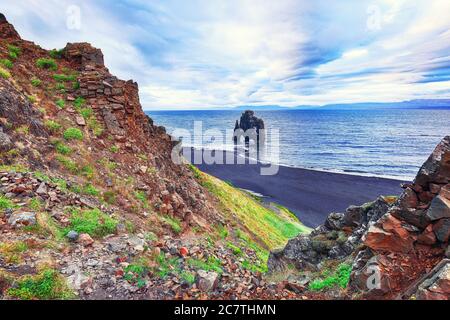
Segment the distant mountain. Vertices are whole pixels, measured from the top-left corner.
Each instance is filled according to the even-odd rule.
[[[450,109],[450,99],[417,99],[413,100],[400,102],[391,102],[381,103],[373,102],[338,104],[329,104],[320,106],[306,105],[301,105],[293,107],[288,107],[276,105],[248,106],[237,106],[232,109],[237,110],[271,111],[276,110],[309,110],[313,109],[318,110],[356,110],[379,109],[427,109],[431,108],[440,109]]]
[[[270,105],[252,106],[248,106],[243,105],[245,106],[239,106],[232,108],[235,110],[240,110],[245,111],[245,110],[264,111],[283,110],[291,109],[289,107],[285,107],[277,105]]]

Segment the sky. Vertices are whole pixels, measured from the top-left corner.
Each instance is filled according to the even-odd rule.
[[[141,0],[71,0],[24,0],[18,1],[0,0],[0,9],[15,26],[24,39],[31,40],[47,49],[64,47],[67,42],[89,42],[103,51],[106,65],[114,75],[126,80],[133,79],[139,83],[141,102],[145,110],[176,109],[208,109],[232,107],[242,105],[274,105],[289,106],[365,102],[392,102],[416,99],[450,98],[450,0],[343,0],[339,1],[319,0],[188,0],[145,1]]]

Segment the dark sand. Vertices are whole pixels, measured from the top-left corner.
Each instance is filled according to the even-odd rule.
[[[300,221],[311,228],[323,224],[328,214],[332,212],[344,212],[349,205],[360,205],[374,200],[380,195],[399,195],[402,190],[399,186],[403,181],[382,178],[361,176],[318,171],[289,167],[279,167],[279,173],[273,176],[264,176],[260,175],[261,164],[254,165],[244,164],[216,164],[210,165],[202,164],[196,166],[202,171],[217,177],[225,181],[231,182],[234,186],[264,195],[266,201],[273,201],[286,207],[296,214]]]

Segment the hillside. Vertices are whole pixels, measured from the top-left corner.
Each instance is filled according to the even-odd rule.
[[[23,40],[4,16],[0,15],[0,230],[0,297],[4,299],[53,299],[70,298],[93,299],[147,299],[253,297],[296,297],[292,291],[267,291],[268,284],[262,278],[270,250],[285,245],[288,239],[308,230],[285,209],[274,205],[267,209],[255,198],[187,165],[176,165],[170,160],[174,141],[142,111],[136,82],[119,80],[111,74],[104,64],[102,52],[87,43],[70,43],[63,49],[47,51],[31,42]]]

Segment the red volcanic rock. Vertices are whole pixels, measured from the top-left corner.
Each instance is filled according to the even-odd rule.
[[[403,226],[401,221],[389,214],[379,219],[383,221],[375,226],[371,226],[364,237],[364,244],[375,251],[387,251],[408,253],[413,247],[413,243],[415,239]]]
[[[85,247],[90,246],[94,243],[94,241],[90,236],[89,234],[80,234],[78,240],[79,243]]]
[[[189,255],[189,250],[185,247],[181,247],[179,251],[181,256],[184,256],[182,257]]]
[[[420,236],[419,234],[417,241],[422,244],[428,245],[432,245],[436,243],[437,240],[435,235],[433,231],[433,225],[430,224],[424,231]]]

